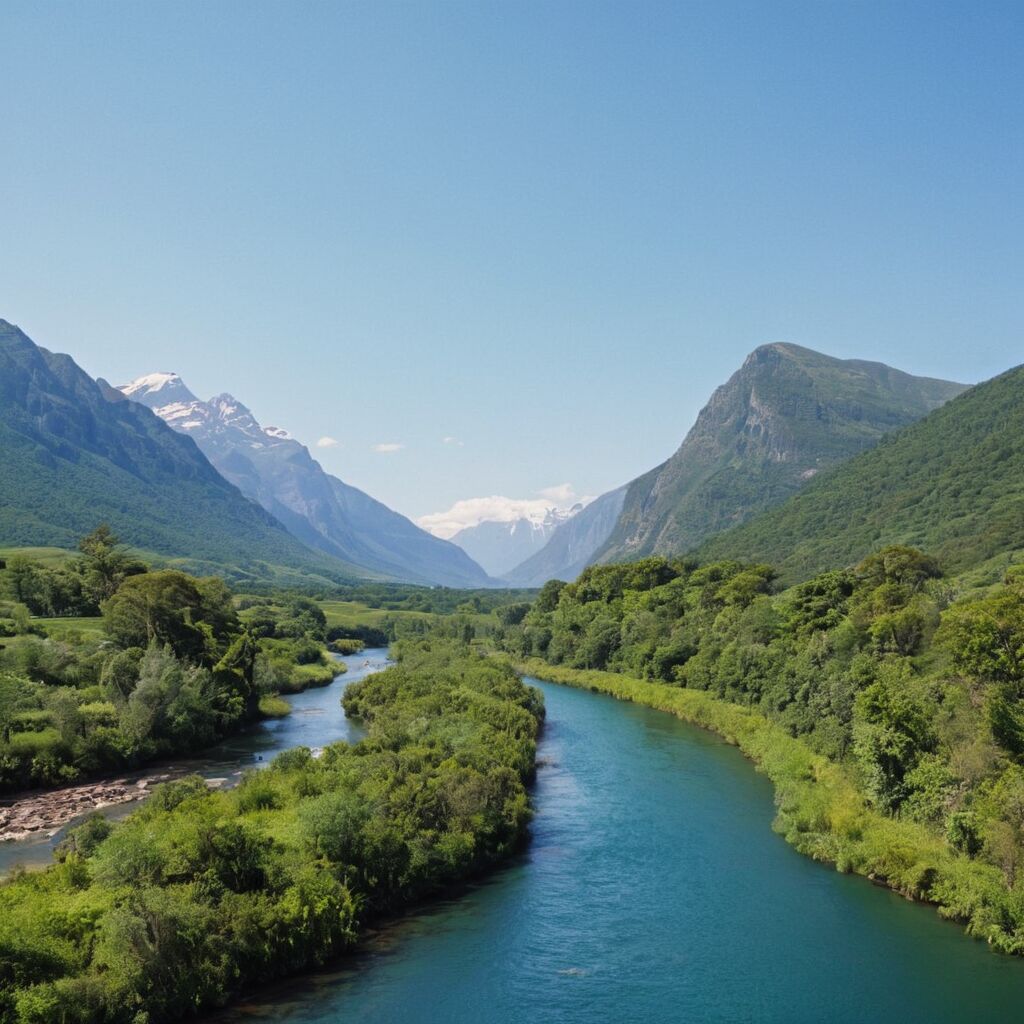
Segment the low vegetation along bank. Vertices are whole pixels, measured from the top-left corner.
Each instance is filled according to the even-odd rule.
[[[391,913],[497,863],[522,841],[530,816],[526,783],[534,772],[536,735],[544,712],[540,693],[523,685],[511,668],[474,655],[463,644],[435,641],[399,644],[397,666],[350,685],[344,697],[346,712],[364,721],[369,735],[357,744],[332,744],[316,759],[306,747],[288,751],[230,792],[212,792],[196,777],[158,787],[146,805],[117,826],[95,816],[70,834],[59,851],[60,863],[45,871],[16,877],[0,888],[0,1021],[39,1024],[158,1024],[224,1003],[250,986],[318,965],[354,944],[362,925],[375,915]]]
[[[941,577],[935,562],[911,548],[888,548],[852,569],[827,573],[782,593],[773,593],[770,567],[729,562],[704,565],[653,558],[630,564],[589,568],[574,584],[548,584],[534,603],[502,610],[499,643],[524,670],[542,678],[599,691],[670,712],[727,737],[760,765],[777,788],[778,829],[800,852],[884,882],[911,898],[928,901],[1001,951],[1024,955],[1024,646],[1024,576],[1012,574],[996,586],[972,591]]]
[[[942,914],[968,921],[970,932],[986,938],[1002,950],[1021,952],[1017,939],[1004,934],[1001,909],[1005,899],[998,870],[950,853],[943,843],[919,825],[885,817],[870,808],[840,766],[834,764],[756,712],[701,693],[625,677],[615,673],[552,666],[538,659],[519,665],[520,671],[544,680],[604,694],[663,711],[718,734],[736,746],[762,769],[775,786],[778,811],[775,827],[801,853],[882,882],[911,898],[937,903]]]

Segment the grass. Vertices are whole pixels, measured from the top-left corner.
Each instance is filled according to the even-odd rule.
[[[0,559],[5,560],[19,556],[44,565],[51,568],[58,568],[64,565],[70,560],[77,556],[77,552],[57,547],[0,547]]]
[[[327,662],[293,666],[286,688],[288,692],[301,692],[307,689],[326,686],[330,684],[337,676],[345,671],[346,665],[335,661],[331,660]]]
[[[291,705],[286,701],[277,695],[268,694],[261,697],[259,701],[259,711],[264,717],[271,718],[278,718],[285,717],[291,713]]]
[[[48,635],[69,630],[92,636],[101,635],[104,631],[102,617],[41,617],[32,619],[32,624],[43,628]]]
[[[416,621],[428,623],[433,622],[443,613],[408,610],[393,610],[382,608],[374,608],[359,601],[329,600],[318,602],[326,615],[328,629],[339,627],[346,629],[354,629],[361,626],[382,629],[387,621],[398,623]],[[459,613],[459,618],[466,618],[475,625],[481,627],[493,624],[494,620],[490,613]]]
[[[890,818],[870,807],[844,768],[819,754],[756,711],[714,698],[708,693],[639,680],[616,673],[570,669],[534,659],[517,665],[521,672],[549,681],[605,694],[663,711],[719,734],[753,760],[774,784],[778,811],[774,826],[798,851],[817,860],[835,864],[839,871],[857,873],[882,883],[912,899],[933,903],[943,917],[963,922],[968,932],[1002,951],[1024,956],[1024,935],[1013,925],[1015,896],[1006,889],[999,869],[953,852],[942,839],[920,824]]]
[[[335,600],[319,602],[326,616],[328,628],[339,627],[352,628],[362,626],[381,628],[383,623],[390,620],[413,619],[430,622],[433,618],[433,614],[428,612],[374,608],[360,602],[352,601]]]

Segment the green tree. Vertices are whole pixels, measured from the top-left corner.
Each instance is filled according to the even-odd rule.
[[[884,666],[879,679],[856,696],[854,716],[854,750],[862,771],[869,794],[879,806],[888,811],[897,809],[910,792],[906,777],[917,765],[922,755],[933,750],[935,737],[926,709],[909,691],[909,675],[895,666]]]
[[[104,601],[113,596],[125,578],[148,571],[145,563],[131,556],[107,524],[102,524],[80,541],[79,549],[82,554],[79,570],[84,586],[92,601],[97,607]]]
[[[1015,583],[986,598],[952,606],[943,615],[938,638],[950,652],[955,667],[965,675],[979,680],[1021,684],[1024,668],[1024,587]]]
[[[989,800],[994,812],[985,829],[984,836],[986,855],[1002,869],[1007,885],[1011,888],[1015,885],[1024,850],[1024,769],[1013,764],[1005,771],[992,788]]]
[[[115,594],[103,604],[104,627],[111,638],[122,648],[160,646],[168,645],[178,657],[200,662],[208,652],[207,635],[200,626],[208,599],[200,590],[196,580],[176,570],[162,570],[130,578],[123,583]]]

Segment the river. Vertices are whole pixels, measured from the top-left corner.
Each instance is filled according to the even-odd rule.
[[[468,892],[386,927],[335,971],[300,978],[214,1019],[220,1024],[258,1020],[305,1024],[375,1021],[391,1024],[678,1024],[831,1024],[889,1022],[901,1024],[1006,1024],[1024,1014],[1024,962],[996,955],[927,908],[798,855],[770,828],[774,812],[771,786],[735,748],[664,713],[533,680],[545,693],[548,717],[541,745],[532,843],[520,858]]]
[[[341,694],[349,684],[387,665],[387,650],[373,648],[351,656],[334,656],[346,669],[330,685],[283,697],[291,706],[291,714],[282,718],[265,720],[227,739],[196,757],[169,760],[123,776],[129,780],[161,771],[199,774],[221,786],[236,785],[244,771],[265,766],[281,751],[302,745],[315,748],[337,741],[358,739],[363,733],[358,724],[348,721],[341,706]],[[0,878],[17,865],[34,868],[51,862],[53,849],[67,831],[80,821],[81,816],[51,836],[43,831],[28,838],[0,843]],[[103,814],[113,819],[123,818],[143,800],[103,808]]]

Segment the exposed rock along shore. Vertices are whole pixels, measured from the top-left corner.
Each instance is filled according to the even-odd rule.
[[[166,770],[133,779],[124,777],[29,794],[21,798],[16,798],[0,807],[0,842],[24,839],[40,833],[54,834],[74,819],[91,811],[144,799],[152,786],[181,776],[184,772],[180,770]],[[224,780],[210,780],[211,785]]]

